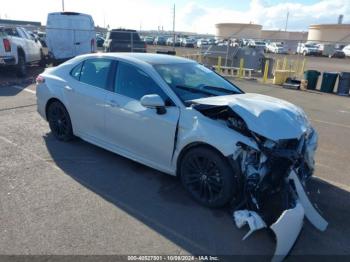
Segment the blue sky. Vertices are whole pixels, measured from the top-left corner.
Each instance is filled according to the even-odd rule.
[[[92,15],[96,24],[102,26],[108,24],[112,27],[121,27],[139,29],[156,29],[161,26],[166,30],[172,30],[172,5],[176,2],[176,30],[206,33],[215,33],[215,23],[225,22],[252,23],[262,24],[265,29],[284,29],[287,10],[290,13],[288,29],[294,31],[307,31],[309,24],[326,23],[336,23],[338,15],[343,14],[345,23],[350,23],[350,0],[196,0],[98,0],[65,0],[66,10],[87,13]],[[48,12],[61,11],[61,0],[12,0],[1,2],[0,17],[13,19],[41,21],[45,25]]]

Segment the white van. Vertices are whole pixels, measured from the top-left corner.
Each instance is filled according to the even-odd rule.
[[[48,16],[46,28],[46,43],[48,48],[49,56],[52,60],[54,64],[67,60],[78,55],[96,52],[96,36],[94,22],[90,15],[73,12],[56,12],[54,13],[49,13]]]

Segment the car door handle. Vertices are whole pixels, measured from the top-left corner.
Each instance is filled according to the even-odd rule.
[[[80,42],[75,42],[77,43],[73,43],[76,45],[80,45]]]
[[[112,107],[120,107],[118,103],[114,100],[109,100],[109,105]]]
[[[75,90],[73,88],[67,85],[64,86],[65,90],[66,90],[70,92],[73,92]]]

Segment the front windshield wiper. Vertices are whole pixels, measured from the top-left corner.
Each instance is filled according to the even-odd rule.
[[[210,89],[223,92],[231,94],[237,94],[239,93],[232,90],[227,89],[222,87],[212,86],[206,85],[201,87],[205,89]]]
[[[176,85],[175,87],[179,89],[181,89],[192,92],[193,93],[200,93],[212,96],[214,96],[216,95],[211,92],[209,92],[205,90],[194,88],[186,86],[180,85]]]

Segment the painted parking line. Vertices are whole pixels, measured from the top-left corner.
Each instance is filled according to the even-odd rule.
[[[325,121],[317,119],[310,119],[311,121],[320,123],[324,124],[331,125],[339,127],[347,128],[350,129],[350,125],[347,125],[334,122]]]
[[[29,89],[24,87],[18,86],[11,86],[14,88],[25,91],[32,94],[36,94],[36,91],[34,90]]]

